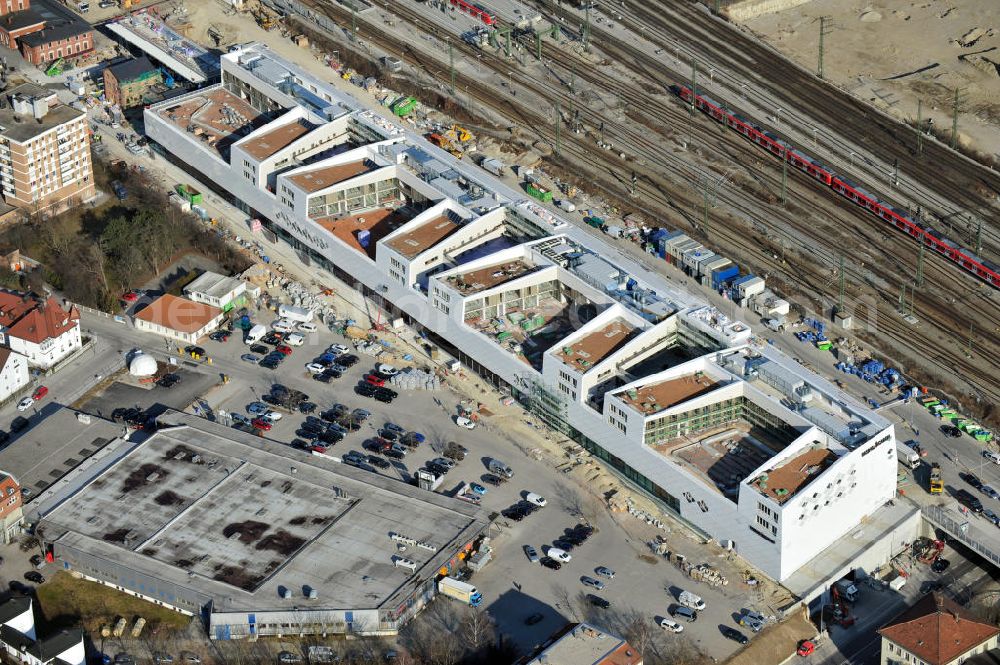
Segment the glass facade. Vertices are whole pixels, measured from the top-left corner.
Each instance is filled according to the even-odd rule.
[[[644,438],[646,444],[651,445],[675,439],[679,437],[732,423],[745,422],[765,430],[785,445],[790,444],[798,435],[797,430],[777,416],[745,397],[740,396],[680,413],[672,414],[647,423]]]

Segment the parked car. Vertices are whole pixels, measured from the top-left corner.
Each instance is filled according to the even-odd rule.
[[[568,563],[572,558],[566,551],[559,548],[554,547],[550,547],[547,552],[547,556],[563,563]]]
[[[606,586],[602,581],[593,578],[588,576],[582,576],[580,579],[583,584],[589,586],[598,590],[604,590]]]
[[[385,384],[385,380],[382,378],[374,374],[368,374],[364,376],[364,380],[369,384],[378,387],[383,387]]]
[[[530,492],[525,496],[525,500],[530,503],[540,507],[544,507],[547,503],[546,499],[538,494],[533,492]]]
[[[405,434],[406,430],[402,427],[394,423],[390,422],[386,422],[383,427],[384,430],[391,431],[395,432],[399,434]]]
[[[240,357],[243,361],[254,364],[257,364],[261,359],[260,357],[253,354],[244,354]]]
[[[455,418],[455,424],[466,429],[471,430],[475,428],[476,424],[475,422],[468,418],[463,416],[459,416]]]
[[[523,548],[526,556],[531,563],[535,563],[539,561],[539,556],[537,551],[534,547],[526,544]]]
[[[983,513],[983,506],[980,500],[964,489],[960,489],[955,494],[955,499],[974,513]]]
[[[599,567],[594,570],[596,574],[610,579],[614,579],[615,575],[614,570],[604,566]]]
[[[486,487],[475,482],[471,482],[470,485],[470,489],[476,494],[480,496],[485,495],[488,491]]]
[[[349,347],[341,344],[332,345],[328,348],[328,352],[333,353],[337,355],[345,354],[349,352]]]
[[[265,346],[261,344],[253,344],[249,347],[249,351],[254,354],[265,355],[269,353],[269,349]]]
[[[989,509],[984,509],[982,514],[985,518],[996,526],[1000,526],[1000,517],[993,511]]]
[[[983,484],[979,478],[973,474],[966,472],[962,472],[958,474],[964,481],[974,488],[978,490],[982,488]]]
[[[45,578],[41,574],[36,571],[29,571],[24,574],[24,578],[28,581],[37,584],[42,584],[45,582]]]
[[[18,402],[17,407],[17,411],[24,411],[28,409],[32,406],[34,402],[33,398],[29,396],[22,399]]]
[[[34,401],[38,401],[44,398],[48,394],[49,390],[46,386],[38,386],[31,396]]]
[[[541,558],[539,562],[542,566],[553,570],[557,570],[561,569],[562,565],[560,562],[547,556]]]
[[[932,563],[931,568],[932,572],[939,574],[943,573],[949,568],[950,564],[950,560],[940,556]]]
[[[253,415],[260,415],[266,413],[269,409],[268,405],[262,402],[253,402],[247,406],[247,412]]]
[[[726,638],[737,642],[742,645],[745,645],[749,643],[749,639],[741,632],[728,626],[724,626],[720,629]]]
[[[667,618],[661,618],[659,622],[659,626],[667,631],[675,633],[679,633],[683,631],[683,626],[675,621]]]
[[[367,461],[374,466],[381,469],[387,469],[391,467],[391,464],[384,459],[375,455],[367,455]]]
[[[259,417],[252,420],[251,424],[254,429],[262,431],[270,431],[272,428],[272,423],[265,419]]]
[[[587,598],[591,605],[593,605],[602,609],[608,609],[611,605],[609,601],[594,594],[587,594]]]

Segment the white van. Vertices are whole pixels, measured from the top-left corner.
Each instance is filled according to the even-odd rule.
[[[317,324],[310,322],[303,322],[299,323],[297,327],[299,331],[307,333],[315,333],[318,329]]]
[[[293,324],[289,321],[285,319],[280,319],[271,324],[271,326],[274,331],[282,333],[286,333],[291,332],[294,328]]]
[[[300,333],[292,333],[285,337],[284,342],[291,346],[302,346],[305,340],[304,336]]]
[[[983,451],[983,457],[987,460],[996,464],[1000,465],[1000,454],[990,451]]]
[[[678,597],[678,602],[682,605],[698,611],[703,611],[707,608],[705,602],[697,595],[688,591],[682,591]]]
[[[551,547],[547,550],[546,555],[551,558],[562,563],[568,563],[571,559],[571,555],[563,550],[558,548]]]

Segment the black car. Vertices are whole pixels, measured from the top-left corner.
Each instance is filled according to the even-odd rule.
[[[392,442],[396,442],[399,437],[398,433],[393,430],[383,429],[378,431],[378,435],[388,441]]]
[[[38,584],[41,584],[45,582],[45,578],[41,574],[36,571],[29,571],[24,574],[24,577],[27,581]]]
[[[486,483],[494,486],[498,486],[502,484],[502,479],[498,476],[491,474],[484,474],[481,479]]]
[[[254,344],[249,346],[249,352],[253,354],[264,355],[268,354],[270,351],[269,347],[259,344]]]
[[[376,390],[372,396],[377,401],[384,403],[389,404],[393,402],[397,395],[394,391],[386,391],[380,388]]]
[[[275,370],[280,365],[280,361],[269,359],[263,359],[258,365],[266,369]]]
[[[386,422],[382,429],[395,432],[401,435],[406,433],[406,429],[394,423],[390,422]]]
[[[366,397],[374,397],[376,389],[374,387],[367,384],[360,384],[355,387],[355,393],[361,396]]]
[[[441,476],[447,475],[447,474],[450,469],[442,465],[431,462],[428,462],[425,466],[425,468],[431,471],[436,475]]]
[[[374,466],[382,469],[386,469],[390,468],[391,464],[384,459],[375,455],[367,455],[367,461]]]
[[[157,382],[158,385],[164,388],[171,388],[177,383],[181,381],[180,377],[176,374],[166,374],[160,378]]]
[[[957,500],[967,508],[975,513],[983,513],[983,506],[980,500],[964,489],[960,489],[955,494],[955,499]]]
[[[726,638],[737,642],[742,645],[745,645],[749,643],[749,639],[740,631],[728,626],[724,626],[720,629]]]
[[[344,368],[348,368],[352,367],[360,361],[357,356],[351,354],[347,354],[338,357],[334,361],[335,364],[339,366]]]
[[[326,384],[330,383],[333,379],[333,377],[324,373],[318,373],[312,375],[313,380]]]
[[[944,573],[948,569],[950,565],[950,561],[943,557],[938,557],[931,566],[931,570],[935,573],[939,574]]]
[[[327,381],[341,378],[343,374],[343,371],[337,368],[328,368],[319,374],[327,378]]]
[[[303,439],[311,441],[317,439],[320,433],[316,431],[312,430],[308,430],[301,428],[295,431],[295,435]]]
[[[230,333],[227,331],[216,331],[209,336],[213,341],[222,342],[227,342],[230,337]]]
[[[184,348],[184,353],[195,356],[206,356],[206,351],[201,347],[193,345],[189,345]]]
[[[558,548],[568,552],[572,551],[576,547],[573,543],[560,539],[553,541],[553,545]]]
[[[272,332],[265,335],[261,340],[264,344],[275,345],[281,343],[282,339],[277,333]]]
[[[546,556],[541,558],[539,562],[543,566],[550,569],[555,570],[561,569],[562,565],[561,563],[551,558]]]
[[[604,609],[610,608],[610,602],[605,599],[593,594],[587,594],[587,598],[591,605]]]
[[[962,433],[960,429],[956,427],[948,425],[942,425],[940,429],[945,434],[950,437],[955,438],[961,437]]]
[[[306,414],[313,413],[317,408],[317,404],[311,402],[305,401],[307,402],[301,402],[298,407],[301,413]]]
[[[343,462],[350,465],[355,466],[359,466],[363,465],[366,461],[366,456],[362,456],[360,453],[356,453],[352,451],[342,457]]]
[[[962,479],[975,489],[980,490],[983,485],[982,481],[976,476],[970,473],[966,472],[962,472],[958,474]]]
[[[405,454],[395,450],[389,449],[384,453],[386,457],[393,459],[398,459],[396,460],[404,459]]]
[[[318,434],[318,438],[323,444],[332,445],[338,443],[344,439],[344,435],[339,432],[327,430]]]
[[[320,418],[327,423],[331,423],[336,422],[339,417],[339,414],[329,410],[320,413]]]
[[[319,433],[326,430],[326,425],[313,421],[307,421],[302,424],[300,429],[304,431],[318,434]]]

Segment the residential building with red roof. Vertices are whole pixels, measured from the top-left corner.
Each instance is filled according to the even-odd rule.
[[[903,611],[878,631],[881,636],[881,665],[894,665],[898,664],[949,665],[963,663],[970,657],[987,652],[997,646],[1000,629],[939,593],[932,593],[926,595],[909,608]]]
[[[223,310],[218,307],[167,294],[165,294],[152,302],[134,316],[135,328],[191,343],[194,343],[220,326],[225,316]]]
[[[65,310],[55,297],[44,299],[32,294],[4,291],[0,291],[0,344],[26,357],[31,366],[48,369],[82,347],[79,312],[74,305]]]

